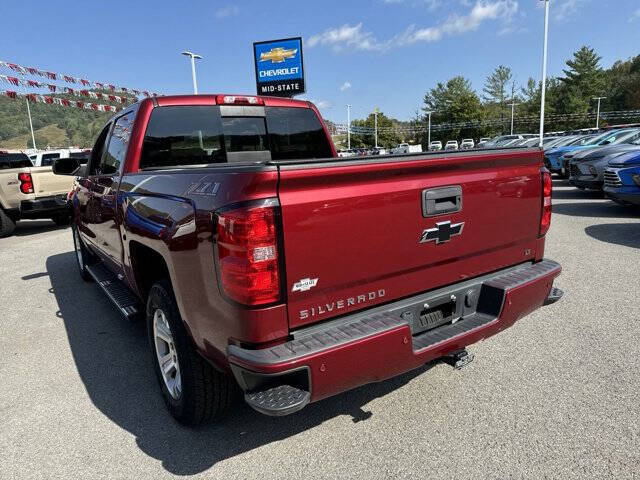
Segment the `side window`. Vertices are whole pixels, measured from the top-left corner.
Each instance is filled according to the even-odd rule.
[[[135,112],[131,111],[126,113],[117,119],[111,133],[108,145],[107,150],[100,163],[96,172],[99,175],[111,175],[117,173],[124,163],[130,139],[133,122],[135,118]]]
[[[107,124],[101,132],[98,137],[92,149],[90,157],[88,162],[89,164],[89,175],[96,175],[102,158],[106,142],[107,136],[111,127],[111,124]]]
[[[58,153],[52,153],[48,154],[44,154],[42,155],[41,166],[51,166],[53,163],[55,159],[60,158],[60,154]]]

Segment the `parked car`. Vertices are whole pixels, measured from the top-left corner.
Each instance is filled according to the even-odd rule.
[[[55,160],[59,158],[63,158],[76,157],[80,158],[84,157],[88,157],[89,150],[74,148],[68,148],[66,149],[44,150],[29,154],[29,156],[34,166],[40,167],[41,166],[52,166]]]
[[[73,179],[68,177],[61,177],[53,174],[51,167],[34,167],[26,154],[20,152],[0,151],[0,237],[5,237],[11,235],[15,228],[16,222],[22,219],[52,219],[56,224],[63,225],[68,224],[69,218],[67,195],[73,184]]]
[[[563,176],[569,177],[569,173],[570,167],[569,163],[575,154],[585,149],[591,149],[600,146],[615,145],[632,141],[640,137],[640,129],[636,128],[631,129],[623,129],[606,132],[602,136],[598,136],[585,145],[576,147],[572,145],[572,149],[563,154],[561,158]]]
[[[418,144],[419,145],[413,145],[406,143],[401,143],[396,147],[391,150],[391,154],[401,154],[418,153],[422,152],[422,145]]]
[[[633,205],[640,206],[640,152],[635,151],[622,154],[610,160],[609,165],[604,174],[604,192],[607,197],[623,205]]]
[[[472,149],[475,147],[475,143],[473,139],[463,139],[460,145],[460,148],[463,149]]]
[[[640,151],[640,136],[630,143],[625,143],[595,148],[582,151],[575,154],[569,163],[569,183],[580,189],[587,189],[602,190],[604,183],[604,172],[610,163],[614,158],[627,152]]]
[[[543,258],[545,238],[551,219],[551,175],[542,168],[542,153],[535,149],[514,151],[507,163],[508,150],[450,157],[444,170],[434,154],[392,158],[335,159],[335,150],[318,110],[307,101],[238,95],[156,96],[127,107],[109,120],[99,135],[88,164],[82,168],[75,159],[57,159],[54,171],[78,177],[70,196],[73,212],[72,233],[79,272],[83,279],[97,281],[92,288],[101,288],[126,319],[145,318],[155,374],[167,408],[180,422],[193,425],[217,416],[231,403],[236,384],[243,392],[246,403],[267,415],[288,415],[313,402],[370,382],[389,378],[441,358],[460,368],[473,359],[463,348],[502,331],[541,306],[557,301],[563,294],[552,286],[562,267]],[[479,177],[492,179],[478,187]]]
[[[429,150],[434,151],[438,151],[442,150],[443,146],[441,141],[432,141],[429,145]]]
[[[459,146],[458,147],[458,142],[455,140],[450,140],[446,142],[444,149],[447,150],[458,150]]]
[[[576,140],[564,146],[558,146],[545,151],[545,164],[552,173],[558,173],[563,177],[568,178],[568,160],[561,158],[567,153],[604,144],[609,140],[606,138],[614,132],[605,132],[598,135],[592,135],[578,136]]]
[[[507,146],[515,141],[520,140],[527,138],[532,138],[533,134],[515,134],[511,135],[501,135],[487,141],[483,144],[483,148],[491,148]]]

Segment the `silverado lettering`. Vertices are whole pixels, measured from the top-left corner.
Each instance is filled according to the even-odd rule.
[[[335,309],[341,309],[370,301],[379,298],[384,297],[385,293],[385,289],[378,289],[380,290],[370,292],[352,297],[350,297],[321,305],[308,308],[300,311],[299,316],[300,320],[304,320],[308,318],[326,314],[333,311]]]
[[[310,403],[364,384],[390,378],[441,358],[457,358],[456,365],[468,363],[473,355],[461,355],[465,347],[501,332],[537,308],[558,300],[563,293],[552,285],[562,267],[542,256],[551,218],[551,179],[539,148],[489,149],[339,159],[328,131],[316,107],[311,102],[259,96],[191,95],[149,97],[120,111],[104,125],[85,168],[69,159],[57,162],[53,171],[76,178],[70,197],[75,257],[82,277],[104,291],[124,317],[146,322],[153,367],[166,407],[178,421],[192,425],[219,415],[231,403],[233,388],[240,387],[249,406],[271,416],[296,412]],[[435,240],[437,248],[418,243],[420,231],[425,241]],[[22,189],[32,188],[28,176],[23,176]]]

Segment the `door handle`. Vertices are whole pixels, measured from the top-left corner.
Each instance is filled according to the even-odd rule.
[[[440,187],[431,189],[423,190],[422,195],[422,211],[423,217],[428,217],[459,212],[462,208],[462,189],[460,185],[454,186]]]

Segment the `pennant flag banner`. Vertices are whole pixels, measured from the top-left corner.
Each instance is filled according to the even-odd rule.
[[[110,105],[99,104],[81,101],[43,95],[30,93],[25,94],[9,90],[0,90],[0,94],[12,99],[25,98],[31,102],[36,103],[42,103],[69,107],[73,107],[101,112],[116,112],[122,110],[122,108]]]
[[[27,80],[20,78],[0,74],[0,82],[7,83],[16,86],[23,86],[27,88],[48,88],[50,92],[64,93],[76,96],[82,96],[96,99],[107,100],[116,103],[120,103],[122,104],[135,102],[136,99],[122,96],[96,92],[85,89],[76,89],[69,87],[45,83],[33,80]]]
[[[38,76],[52,80],[60,80],[70,84],[81,85],[79,86],[108,90],[115,93],[126,93],[138,96],[142,95],[146,97],[158,96],[158,93],[114,85],[106,82],[102,82],[92,81],[82,78],[39,69],[34,67],[26,67],[21,65],[0,60],[0,67],[4,67],[22,75],[27,75]]]

